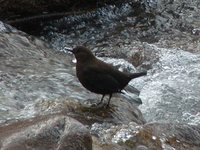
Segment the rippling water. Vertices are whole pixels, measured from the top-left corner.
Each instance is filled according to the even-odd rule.
[[[130,51],[134,51],[135,49],[139,48],[138,43],[145,50],[145,44],[152,49],[151,54],[154,53],[150,59],[145,62],[143,62],[151,65],[146,78],[139,78],[131,82],[130,85],[134,86],[141,91],[140,97],[143,103],[140,107],[145,117],[148,121],[152,121],[175,122],[193,124],[200,124],[200,115],[199,111],[200,105],[200,90],[199,92],[200,86],[199,80],[200,76],[200,55],[184,51],[175,47],[174,49],[160,48],[153,44],[149,45],[144,43],[136,42],[136,46],[134,42],[149,36],[155,38],[160,30],[152,30],[153,25],[150,18],[147,17],[140,20],[137,25],[137,18],[135,15],[135,10],[131,4],[132,3],[125,3],[119,7],[113,6],[107,6],[103,8],[100,8],[96,11],[90,12],[80,15],[69,16],[59,20],[51,22],[50,25],[45,27],[43,31],[45,34],[43,38],[50,41],[55,49],[59,50],[63,50],[65,46],[73,47],[76,45],[83,44],[87,45],[99,56],[110,56],[103,60],[105,60],[110,63],[114,63],[116,62],[114,58],[124,58],[126,59],[130,57]],[[122,66],[122,68],[128,68],[128,71],[135,70],[131,65],[119,59],[117,59],[117,67]],[[156,1],[149,1],[147,6],[151,9],[155,8],[161,4]],[[199,22],[194,15],[189,18],[194,21],[195,27],[197,27]],[[182,14],[178,14],[186,18],[185,25],[189,21],[186,16],[188,12],[186,11]],[[161,16],[157,16],[157,24],[162,22]],[[196,48],[200,47],[198,40]],[[158,42],[162,43],[162,39]],[[177,40],[177,45],[180,43]],[[163,29],[166,28],[167,24]]]
[[[200,115],[199,111],[200,103],[199,99],[200,97],[200,84],[199,80],[200,76],[200,55],[195,54],[177,49],[166,49],[154,47],[155,50],[157,50],[159,57],[159,61],[153,65],[153,68],[149,71],[150,75],[148,80],[146,82],[144,87],[141,92],[140,96],[143,101],[143,105],[140,106],[140,108],[143,112],[148,121],[154,121],[173,122],[194,124],[196,125],[200,123]]]
[[[136,20],[136,16],[134,16],[135,11],[131,3],[124,3],[119,7],[112,5],[97,9],[96,11],[90,12],[80,15],[69,16],[59,20],[50,22],[50,25],[46,26],[42,32],[46,34],[44,38],[50,40],[55,49],[61,50],[64,45],[71,46],[82,44],[90,45],[94,48],[101,47],[101,48],[110,47],[110,45],[116,45],[122,42],[129,42],[133,39],[136,39],[135,35],[138,30],[131,30],[135,28]],[[145,25],[148,26],[148,21],[145,20]]]
[[[147,77],[138,78],[130,82],[130,85],[141,91],[140,96],[143,103],[140,108],[148,122],[152,121],[175,122],[192,124],[196,125],[200,125],[200,115],[199,111],[200,105],[200,85],[199,81],[200,77],[200,58],[199,54],[190,52],[190,50],[198,52],[200,48],[199,39],[199,5],[191,5],[191,8],[183,7],[178,14],[179,18],[175,20],[174,14],[166,13],[161,4],[161,1],[145,1],[144,6],[147,6],[141,12],[137,12],[136,6],[131,3],[125,3],[119,6],[111,5],[79,15],[74,15],[68,16],[59,20],[48,22],[44,27],[41,38],[51,43],[54,48],[59,51],[63,51],[65,46],[70,47],[83,44],[87,46],[101,59],[116,66],[121,70],[130,72],[134,72],[143,69],[148,69],[148,73]],[[16,101],[8,102],[10,105],[4,104],[3,96],[1,99],[1,108],[0,110],[5,118],[1,120],[12,118],[21,109],[20,115],[31,115],[35,113],[31,100],[34,99],[36,94],[40,99],[48,97],[55,98],[66,93],[72,97],[82,100],[87,98],[88,93],[74,93],[65,86],[62,81],[69,83],[73,82],[69,74],[62,74],[66,71],[58,70],[53,74],[59,74],[61,79],[55,79],[54,76],[44,76],[50,80],[52,84],[41,87],[35,86],[37,92],[37,88],[43,89],[42,93],[36,93],[28,96],[30,100],[25,99],[23,104],[17,101],[17,97],[23,98],[23,93],[10,93],[8,89],[4,94],[11,97],[15,97]],[[138,66],[133,67],[135,57],[138,51],[140,52],[141,62]],[[29,93],[28,85],[20,85],[20,83],[15,83],[16,85],[24,86],[25,94]],[[52,89],[53,85],[58,83],[59,89]],[[4,26],[0,24],[0,31],[6,30]],[[141,16],[138,17],[137,13],[143,12]],[[54,94],[49,95],[49,91],[54,91]],[[149,14],[154,9],[153,14]],[[31,80],[29,84],[34,84]],[[158,14],[163,11],[162,15]],[[196,0],[194,3],[197,4]]]
[[[41,43],[35,39],[21,33],[13,34],[8,32],[12,31],[17,32],[15,29],[0,22],[0,32],[10,34],[0,35],[0,59],[0,80],[0,124],[7,123],[7,121],[35,117],[33,116],[65,112],[70,116],[72,112],[72,117],[80,121],[84,120],[89,127],[91,134],[97,135],[101,142],[110,141],[113,143],[125,143],[132,138],[135,145],[135,137],[140,132],[139,136],[143,136],[146,143],[146,131],[151,141],[159,141],[164,149],[176,149],[167,144],[170,138],[177,138],[175,145],[184,144],[188,142],[188,136],[191,143],[199,143],[199,136],[194,127],[198,127],[200,124],[200,53],[200,34],[199,30],[200,24],[199,18],[200,14],[199,8],[198,1],[192,1],[191,5],[178,7],[178,1],[173,1],[174,5],[170,4],[165,1],[149,0],[145,0],[142,6],[138,5],[142,10],[137,10],[133,3],[125,3],[119,6],[111,5],[79,15],[71,15],[61,19],[48,22],[44,24],[41,38],[49,42],[55,50],[52,54],[48,54],[44,51],[40,51]],[[97,107],[93,108],[93,103],[97,103],[101,96],[90,92],[84,89],[78,81],[75,75],[75,62],[73,56],[65,51],[65,47],[73,47],[77,45],[84,45],[90,48],[97,57],[102,60],[113,65],[120,70],[126,72],[136,72],[147,69],[148,75],[132,80],[126,88],[123,95],[114,95],[111,101],[112,107],[108,108]],[[151,126],[151,122],[155,122],[155,130],[151,136],[151,130],[146,130],[145,126]],[[173,123],[183,123],[184,125],[177,124],[177,128],[174,129]],[[146,145],[139,145],[138,148],[147,149]],[[144,122],[143,115],[148,123],[141,126]],[[193,126],[187,126],[192,130],[187,130],[185,123]],[[157,126],[160,122],[169,123]],[[168,138],[166,132],[170,131]],[[158,137],[153,134],[158,132]],[[136,106],[139,105],[140,112]],[[36,49],[35,45],[40,45]],[[186,3],[191,1],[184,0]],[[144,127],[144,136],[142,131]],[[181,141],[182,138],[186,140]]]

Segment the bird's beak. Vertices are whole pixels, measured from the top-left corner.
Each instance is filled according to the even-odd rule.
[[[73,48],[66,47],[64,48],[67,52],[68,51],[72,53],[73,53]]]

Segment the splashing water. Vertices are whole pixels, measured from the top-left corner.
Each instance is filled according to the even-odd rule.
[[[151,74],[144,87],[141,92],[140,98],[142,99],[143,103],[140,107],[147,121],[152,121],[175,122],[193,124],[200,124],[199,120],[200,116],[199,112],[200,104],[200,81],[199,83],[200,75],[200,56],[195,54],[177,49],[167,49],[157,48],[155,45],[154,48],[158,53],[159,57],[159,61],[153,65],[153,69],[151,70]]]

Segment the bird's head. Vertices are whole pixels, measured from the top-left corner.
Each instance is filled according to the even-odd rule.
[[[73,53],[74,54],[77,61],[78,62],[85,62],[94,58],[95,57],[89,49],[83,46],[78,46],[72,49],[66,49],[69,51]]]

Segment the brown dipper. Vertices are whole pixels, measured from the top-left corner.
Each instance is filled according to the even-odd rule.
[[[135,78],[146,75],[147,73],[148,72],[132,73],[128,74],[123,72],[118,71],[118,70],[109,64],[106,63],[96,58],[88,48],[81,46],[79,46],[73,49],[66,49],[74,54],[77,61],[76,66],[76,73],[79,80],[84,87],[90,91],[98,94],[102,94],[102,96],[101,100],[98,104],[102,102],[105,95],[109,95],[109,98],[107,106],[109,106],[110,101],[113,93],[122,93],[123,88],[129,83],[129,81]]]

